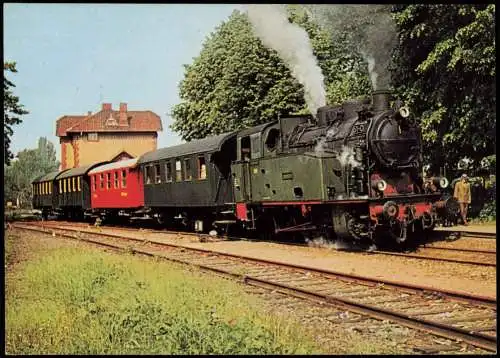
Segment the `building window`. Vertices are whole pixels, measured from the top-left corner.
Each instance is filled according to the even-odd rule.
[[[191,168],[190,164],[190,160],[189,158],[184,160],[184,180],[186,181],[188,181],[192,180]]]
[[[111,173],[107,173],[107,189],[110,189],[111,187]]]
[[[180,160],[176,160],[175,164],[176,174],[176,181],[181,181],[182,179],[181,162]]]
[[[72,186],[73,192],[76,192],[76,177],[73,177],[72,180]]]
[[[161,181],[160,164],[158,163],[159,164],[155,164],[155,183],[161,183]]]
[[[88,133],[88,136],[87,134],[88,141],[98,141],[98,133]]]
[[[205,179],[206,179],[206,165],[205,158],[204,156],[200,156],[199,158],[198,156],[198,179],[202,180]]]
[[[122,170],[122,188],[126,188],[127,182],[127,172],[126,170]]]
[[[171,162],[167,162],[165,165],[165,168],[166,182],[172,182],[172,173]]]
[[[119,183],[118,172],[114,172],[114,187],[115,189],[119,187]]]
[[[81,191],[81,177],[78,177],[77,179],[78,191]]]
[[[103,190],[104,188],[104,174],[101,173],[100,176],[100,190]]]

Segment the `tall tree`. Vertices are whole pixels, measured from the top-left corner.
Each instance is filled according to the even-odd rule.
[[[185,65],[185,75],[179,86],[181,102],[174,107],[172,113],[174,120],[172,129],[180,133],[183,139],[188,140],[201,138],[211,135],[255,125],[277,119],[279,115],[307,112],[304,100],[303,87],[292,77],[291,72],[275,51],[267,49],[254,34],[246,14],[235,10],[228,20],[222,23],[206,40],[200,53],[190,65]],[[323,72],[328,90],[327,95],[329,103],[337,103],[349,97],[362,94],[369,85],[367,74],[358,69],[355,62],[344,58],[345,54],[335,45],[330,36],[311,21],[304,10],[297,6],[290,6],[289,11],[289,20],[302,26],[308,33],[316,56]]]
[[[24,207],[31,202],[32,194],[31,182],[38,177],[58,170],[59,163],[56,159],[56,152],[53,144],[44,137],[40,137],[38,143],[37,149],[25,149],[18,153],[16,157],[9,166],[4,165],[5,172],[4,185],[4,194],[6,199],[11,199],[18,200]]]
[[[413,111],[421,120],[426,157],[435,167],[442,166],[447,163],[455,167],[461,157],[468,156],[477,166],[483,157],[495,153],[496,112],[495,31],[495,5],[479,4],[447,5],[400,5],[394,8],[394,17],[399,27],[400,40],[394,54],[393,80],[399,92],[405,96]]]
[[[15,62],[5,62],[4,65],[4,164],[8,165],[13,157],[13,155],[10,150],[11,137],[13,134],[12,126],[22,123],[20,116],[29,113],[19,101],[19,97],[14,95],[13,91],[14,83],[8,80],[5,75],[5,71],[9,71],[15,73],[17,72]]]

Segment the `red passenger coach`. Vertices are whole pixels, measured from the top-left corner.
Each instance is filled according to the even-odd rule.
[[[144,203],[143,178],[140,170],[136,165],[138,158],[115,162],[96,167],[89,172],[91,187],[91,204],[93,211],[109,216],[127,215],[126,213],[143,207]]]

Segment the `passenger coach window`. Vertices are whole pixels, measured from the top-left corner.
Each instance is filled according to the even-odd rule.
[[[59,193],[62,193],[62,184],[61,180],[58,181],[59,185]]]
[[[181,165],[181,161],[179,160],[178,159],[175,163],[176,171],[176,181],[181,181],[182,179]]]
[[[198,157],[198,179],[202,180],[205,179],[206,179],[206,166],[205,159],[203,156],[199,156],[201,157]]]
[[[111,187],[111,173],[107,173],[107,189],[110,189]]]
[[[126,188],[127,182],[127,172],[126,170],[122,170],[122,188]]]
[[[52,183],[49,182],[48,184],[49,194],[52,194]]]
[[[78,177],[77,179],[78,191],[81,191],[81,177]]]
[[[73,192],[76,192],[76,179],[74,176],[72,179],[72,186]]]
[[[155,183],[161,183],[160,168],[160,164],[158,163],[159,164],[155,164],[154,168],[155,172]]]
[[[95,192],[97,189],[96,180],[97,182],[97,177],[98,176],[94,175],[91,180],[92,180],[92,190]]]
[[[172,182],[172,169],[171,162],[167,162],[165,165],[165,170],[166,182]]]
[[[72,192],[71,185],[71,178],[68,178],[66,179],[67,183],[67,190],[68,192]]]
[[[65,193],[67,192],[67,188],[66,181],[65,179],[61,180],[63,181],[63,192]]]
[[[119,185],[118,172],[114,172],[114,187],[115,189],[119,187]]]
[[[184,162],[184,180],[187,181],[193,180],[192,179],[192,177],[190,163],[190,159],[185,159]]]
[[[100,174],[100,189],[103,190],[104,188],[104,174]]]

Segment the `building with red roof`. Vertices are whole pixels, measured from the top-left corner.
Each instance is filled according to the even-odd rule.
[[[103,103],[100,111],[96,113],[89,112],[85,115],[64,115],[56,121],[56,135],[60,138],[61,150],[61,170],[87,165],[100,161],[114,161],[133,158],[137,157],[147,152],[157,149],[157,140],[158,132],[163,130],[160,117],[150,110],[140,111],[127,111],[127,103],[120,103],[119,110],[113,110],[111,103]]]

